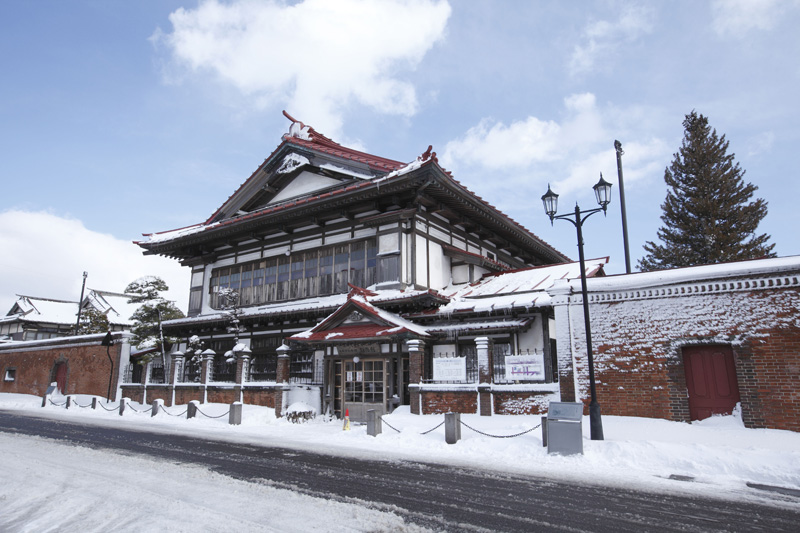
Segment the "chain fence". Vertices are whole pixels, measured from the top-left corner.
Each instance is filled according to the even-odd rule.
[[[171,413],[163,406],[162,405],[159,411],[160,412],[165,412],[167,415],[175,417],[181,417],[185,415],[188,411],[188,407],[187,409],[182,412],[184,413],[176,414]]]
[[[462,425],[475,432],[488,437],[495,438],[512,438],[524,435],[540,427],[541,427],[541,423],[529,429],[515,434],[509,435],[493,435],[476,429],[461,421],[461,425]]]
[[[495,435],[484,432],[474,428],[462,421],[460,421],[461,424],[471,430],[482,435],[493,438],[512,438],[521,436],[531,432],[541,427],[541,423],[527,430],[511,435]],[[445,424],[446,420],[429,430],[420,433],[420,435],[426,435],[437,429]],[[402,431],[393,426],[382,417],[379,417],[382,422],[390,428],[399,433]]]
[[[197,412],[207,417],[207,418],[211,418],[215,419],[217,418],[221,418],[225,416],[228,416],[230,412],[230,409],[225,413],[221,415],[217,416],[212,416],[205,413],[198,407],[196,408]]]

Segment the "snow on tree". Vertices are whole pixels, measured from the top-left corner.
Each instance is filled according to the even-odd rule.
[[[742,180],[745,172],[728,152],[728,141],[709,126],[707,118],[693,110],[684,120],[684,139],[670,166],[665,169],[664,179],[668,187],[667,197],[662,205],[662,227],[656,232],[663,245],[648,241],[644,247],[647,254],[638,262],[638,269],[646,271],[775,256],[767,234],[756,235],[758,224],[767,215],[767,202],[760,198],[750,201],[757,187]]]
[[[89,306],[81,311],[78,327],[78,335],[94,334],[99,333],[105,333],[109,331],[109,324],[108,317],[93,307]]]
[[[167,284],[160,278],[156,276],[147,276],[138,279],[128,285],[124,292],[130,296],[128,303],[142,303],[130,318],[135,322],[130,331],[133,335],[132,342],[139,349],[157,348],[160,350],[162,346],[162,337],[159,322],[172,319],[181,318],[185,316],[173,303],[162,297],[161,293],[168,290]],[[163,337],[164,344],[172,344],[178,342],[177,338]],[[149,361],[152,357],[143,357],[144,362]]]

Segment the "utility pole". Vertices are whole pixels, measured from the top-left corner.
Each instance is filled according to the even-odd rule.
[[[621,209],[622,224],[624,249],[626,269],[626,273],[631,274],[631,267],[629,246],[627,226],[626,206],[625,199],[623,176],[621,156],[624,154],[620,141],[615,140],[614,145],[616,153],[616,158],[618,171],[619,189]]]
[[[82,303],[84,296],[84,291],[88,274],[85,270],[83,273],[83,279],[81,292],[80,299],[78,303],[78,310],[76,323],[74,333],[74,335],[78,335],[79,328],[82,308]]]

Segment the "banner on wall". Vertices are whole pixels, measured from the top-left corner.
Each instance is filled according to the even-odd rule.
[[[506,355],[505,360],[505,367],[506,379],[512,381],[541,381],[545,380],[544,361],[543,353],[535,354],[515,355]]]
[[[433,377],[434,381],[466,381],[466,357],[462,357],[446,358],[440,357],[433,359]]]

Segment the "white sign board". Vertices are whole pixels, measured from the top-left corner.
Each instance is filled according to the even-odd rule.
[[[505,360],[505,367],[506,379],[512,381],[542,381],[545,379],[544,360],[543,354],[511,355],[506,355]]]
[[[444,358],[433,358],[433,375],[434,381],[466,381],[466,357]]]

